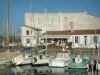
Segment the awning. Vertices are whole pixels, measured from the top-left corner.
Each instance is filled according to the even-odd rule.
[[[26,48],[24,48],[21,50],[28,51],[33,49],[30,47]]]

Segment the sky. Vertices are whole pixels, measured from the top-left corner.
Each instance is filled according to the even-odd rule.
[[[47,8],[47,12],[60,12],[58,11],[65,12],[88,12],[88,14],[95,16],[96,16],[100,17],[100,0],[32,0],[32,12],[44,12],[44,8],[46,4]],[[19,30],[21,25],[24,24],[24,16],[26,12],[30,12],[30,0],[10,0],[10,25],[17,33]],[[2,28],[3,22],[5,26],[7,25],[8,11],[8,0],[0,0],[0,31]]]

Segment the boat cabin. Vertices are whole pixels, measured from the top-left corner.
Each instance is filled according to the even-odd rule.
[[[60,59],[62,58],[63,60],[64,58],[67,59],[65,58],[69,59],[69,53],[70,55],[69,51],[56,51],[57,55],[57,58]]]

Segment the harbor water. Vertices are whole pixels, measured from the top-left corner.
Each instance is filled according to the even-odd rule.
[[[34,67],[30,65],[25,65],[27,66],[23,66],[9,67],[11,68],[5,67],[0,69],[0,75],[100,75],[100,71],[91,71],[90,69],[90,71],[78,69],[70,69],[65,72],[61,72],[60,68],[61,69],[60,67],[58,71],[58,68],[55,68],[55,72],[51,72],[50,70],[51,69],[47,67],[49,66]]]
[[[31,66],[33,65],[27,65],[23,66],[19,66],[13,67],[8,67],[0,66],[0,75],[100,75],[100,71],[96,71],[88,70],[90,71],[78,69],[70,69],[64,72],[62,72],[62,68],[55,68],[53,72],[51,70],[48,66],[36,67]],[[82,54],[90,56],[91,57],[93,52],[94,51],[90,49],[88,50],[89,49],[85,49],[81,51],[81,55],[84,55]],[[62,50],[62,48],[56,48],[58,49],[52,48],[54,49],[48,49],[48,55],[55,56],[56,56],[56,50]],[[75,49],[71,51],[71,54],[74,55],[78,55],[78,53],[80,53],[79,49]]]

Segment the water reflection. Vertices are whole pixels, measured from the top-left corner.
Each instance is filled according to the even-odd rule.
[[[87,70],[83,70],[73,69],[69,69],[68,72],[69,75],[75,74],[76,75],[88,75],[88,74]]]
[[[8,67],[1,69],[0,70],[0,75],[96,75],[100,75],[100,71],[96,72],[98,71],[93,72],[93,74],[92,73],[91,71],[84,70],[76,69],[78,70],[74,69],[70,69],[66,72],[62,73],[63,72],[60,72],[62,70],[59,69],[59,72],[57,72],[56,71],[57,70],[55,67],[55,72],[54,74],[53,72],[51,73],[49,68],[47,66],[39,67],[33,67],[30,65],[26,65],[28,66],[18,66],[10,68],[6,68]],[[35,69],[36,69],[36,70],[35,71]],[[34,73],[35,73],[36,74],[34,74]]]

